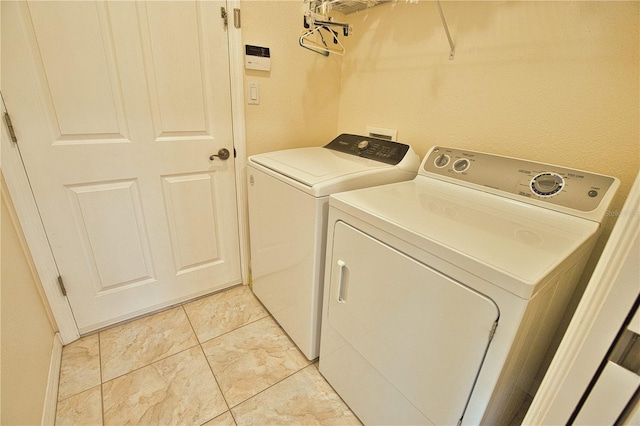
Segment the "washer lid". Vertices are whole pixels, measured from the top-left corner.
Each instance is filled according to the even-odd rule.
[[[332,192],[350,189],[349,183],[362,179],[367,176],[372,184],[378,184],[410,179],[414,177],[417,172],[417,166],[411,174],[395,166],[321,147],[310,147],[284,150],[255,155],[249,158],[249,162],[259,165],[275,176],[284,176],[298,183],[297,187],[317,196],[324,196]],[[386,176],[389,173],[403,176],[403,178]],[[383,181],[377,182],[371,179],[376,179],[386,175]],[[363,187],[363,183],[352,187]]]
[[[251,157],[252,161],[291,178],[308,186],[314,186],[321,182],[356,173],[366,170],[372,170],[392,167],[387,164],[350,155],[320,147],[289,149],[256,155]]]
[[[523,298],[527,299],[538,290],[537,285],[557,266],[598,232],[599,223],[531,205],[419,175],[415,180],[388,185],[337,194],[330,196],[330,205],[363,220],[485,280]]]

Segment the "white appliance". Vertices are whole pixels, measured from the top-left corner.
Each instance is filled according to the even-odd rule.
[[[617,217],[615,225],[564,336],[523,421],[526,425],[554,424],[591,425],[640,425],[640,324],[640,235],[640,176],[639,172],[622,208],[610,212]]]
[[[332,195],[330,201],[322,328],[319,370],[364,424],[508,424],[528,392],[599,233],[600,223],[620,182],[615,178],[539,163],[464,150],[438,147],[431,148],[415,180]]]
[[[409,145],[381,139],[348,134],[342,134],[325,146],[284,150],[251,156],[248,162],[248,188],[252,287],[256,295],[308,359],[316,359],[319,353],[320,325],[329,193],[413,179],[416,175],[421,160]]]

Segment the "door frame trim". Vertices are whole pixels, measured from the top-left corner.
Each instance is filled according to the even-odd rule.
[[[235,167],[236,199],[238,218],[238,234],[240,250],[241,278],[243,284],[249,285],[250,276],[249,271],[249,234],[248,211],[246,177],[246,138],[244,104],[244,57],[243,53],[241,28],[237,28],[233,25],[228,25],[228,41],[231,102],[233,142],[235,155]],[[227,10],[241,9],[241,0],[227,0]]]
[[[59,273],[39,213],[17,145],[13,144],[6,130],[6,126],[3,126],[2,139],[2,152],[0,156],[2,160],[2,172],[7,189],[15,210],[34,264],[59,332],[63,344],[67,344],[77,340],[80,336],[67,298],[63,296],[58,285],[58,279]]]
[[[67,298],[63,296],[58,285],[58,269],[50,247],[18,148],[12,141],[3,125],[4,130],[0,132],[2,161],[0,170],[4,178],[37,271],[58,329],[63,345],[69,344],[81,337]],[[233,136],[233,145],[236,153],[235,162],[236,199],[238,216],[241,274],[243,284],[249,284],[249,263],[248,214],[246,198],[246,150],[243,79],[243,55],[241,30],[230,24],[228,28],[229,65]],[[228,11],[236,8],[240,9],[241,0],[227,0]]]

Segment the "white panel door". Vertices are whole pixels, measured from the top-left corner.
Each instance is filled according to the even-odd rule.
[[[225,2],[208,1],[124,2],[27,2],[2,2],[2,84],[4,97],[19,139],[19,145],[42,218],[80,333],[86,332],[241,282],[233,160],[208,159],[223,147],[233,152],[227,35],[219,12]]]

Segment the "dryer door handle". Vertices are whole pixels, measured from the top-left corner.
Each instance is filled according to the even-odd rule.
[[[339,260],[338,259],[337,263],[340,269],[339,272],[337,298],[338,303],[346,303],[346,281],[348,272],[345,261]]]

